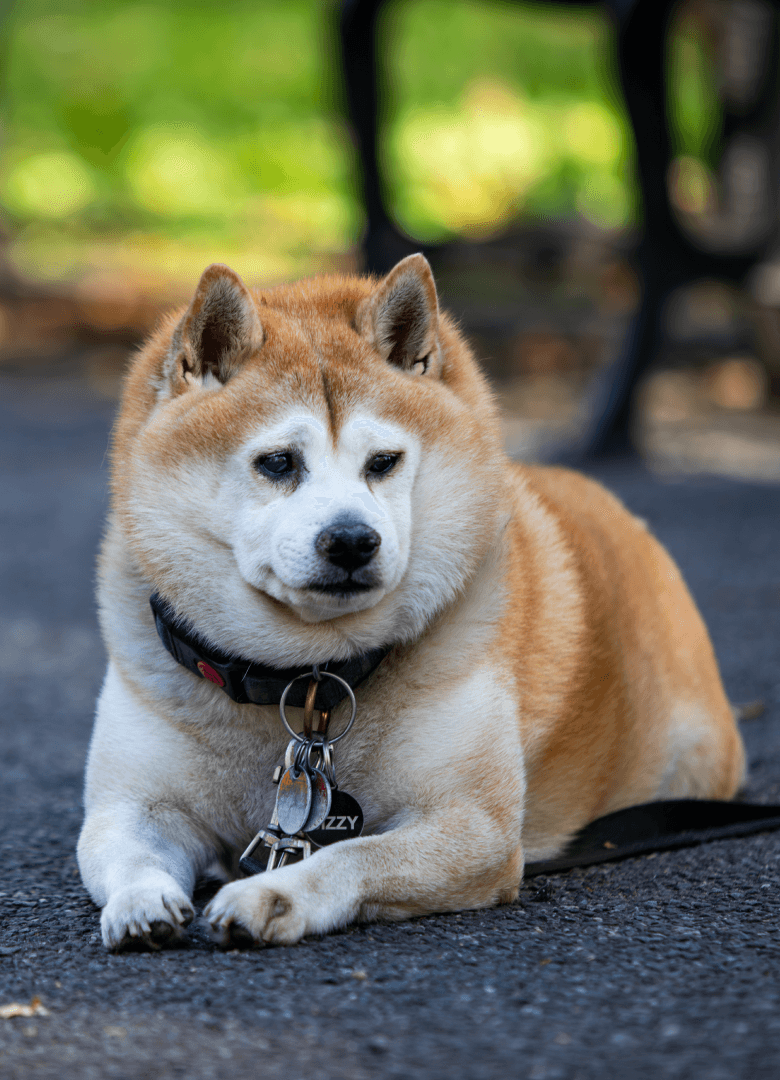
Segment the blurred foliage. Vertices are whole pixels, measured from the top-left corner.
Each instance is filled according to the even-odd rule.
[[[411,234],[437,240],[451,230],[488,235],[516,215],[555,217],[580,213],[604,226],[626,225],[634,219],[634,194],[629,172],[631,136],[616,80],[614,31],[603,11],[556,5],[520,5],[490,2],[451,3],[447,0],[408,0],[387,20],[396,66],[395,101],[387,149],[388,172],[394,183],[396,215]]]
[[[354,150],[343,115],[335,43],[335,0],[146,0],[16,0],[5,28],[3,117],[6,143],[0,173],[0,207],[9,226],[15,259],[31,273],[56,279],[97,271],[187,278],[215,257],[230,262],[257,280],[280,278],[325,266],[356,245],[363,222],[352,184]],[[385,28],[394,81],[384,154],[397,218],[418,239],[440,239],[454,233],[489,234],[517,215],[582,215],[605,226],[625,226],[636,216],[630,172],[630,135],[615,83],[613,30],[598,10],[466,0],[406,0],[388,7]],[[698,82],[683,78],[680,86],[690,101],[682,115],[695,143]],[[699,58],[681,53],[683,75]]]
[[[722,115],[718,94],[719,75],[715,58],[716,49],[715,30],[711,20],[705,20],[696,5],[684,6],[676,12],[672,25],[667,58],[670,72],[670,115],[672,135],[677,153],[697,158],[712,168],[717,165],[716,154],[722,131]]]
[[[359,210],[349,192],[350,154],[342,121],[335,115],[328,6],[306,0],[232,0],[231,4],[177,0],[162,4],[104,0],[19,0],[11,13],[7,51],[4,106],[6,132],[0,198],[22,242],[16,247],[29,268],[56,278],[81,271],[84,260],[141,270],[152,263],[169,275],[190,274],[189,264],[224,258],[249,266],[261,278],[284,276],[328,250],[340,251],[353,242],[359,227]]]
[[[702,18],[703,11],[694,4],[682,6],[675,14],[668,48],[670,120],[673,149],[676,155],[671,178],[672,200],[680,210],[694,214],[704,214],[713,210],[717,201],[717,184],[715,175],[719,161],[723,116],[718,95],[719,74],[715,62],[716,45],[715,28],[711,19]]]

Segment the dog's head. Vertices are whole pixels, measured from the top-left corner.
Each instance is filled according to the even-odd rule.
[[[228,651],[267,662],[296,664],[345,655],[412,637],[463,588],[493,540],[499,520],[503,471],[497,421],[489,392],[463,340],[438,307],[435,284],[426,259],[417,254],[402,261],[382,280],[327,276],[253,295],[228,267],[212,266],[204,273],[188,311],[172,317],[143,350],[130,373],[114,442],[114,484],[117,514],[140,572],[194,625]]]

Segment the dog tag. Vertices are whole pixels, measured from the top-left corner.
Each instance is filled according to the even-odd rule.
[[[357,800],[346,792],[336,789],[331,793],[331,803],[329,811],[320,825],[316,828],[305,830],[309,840],[320,848],[338,841],[357,837],[361,834],[363,826],[363,813]]]
[[[304,832],[316,829],[323,823],[330,812],[332,799],[332,787],[322,772],[315,768],[311,774],[312,796],[311,809],[307,820],[303,828]]]
[[[290,837],[302,829],[308,819],[312,804],[312,786],[310,777],[304,769],[296,770],[294,766],[285,771],[279,783],[276,805],[276,812],[279,828]]]

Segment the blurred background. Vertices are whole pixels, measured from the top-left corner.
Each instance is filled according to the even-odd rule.
[[[364,269],[366,262],[365,147],[354,137],[340,51],[345,7],[334,0],[166,0],[18,0],[2,6],[0,209],[0,367],[6,377],[78,378],[109,399],[115,397],[128,352],[167,306],[187,300],[207,263],[226,261],[251,283],[267,285],[322,271]],[[532,458],[551,442],[575,440],[587,425],[591,389],[622,353],[647,289],[635,257],[647,222],[634,131],[619,78],[618,39],[631,3],[579,6],[472,0],[399,0],[374,7],[381,62],[376,154],[399,254],[424,247],[434,266],[443,300],[468,330],[502,400],[508,448]],[[766,68],[770,97],[776,100],[778,32],[773,6],[754,0],[686,0],[669,8],[662,56],[670,161],[661,183],[678,228],[702,251],[735,251],[734,228],[748,229],[739,273],[697,272],[666,287],[650,365],[635,374],[633,443],[656,469],[780,480],[780,257],[775,258],[777,131],[775,106],[725,164],[730,115],[739,117],[739,79]],[[729,197],[737,208],[763,203],[746,224],[724,226]]]

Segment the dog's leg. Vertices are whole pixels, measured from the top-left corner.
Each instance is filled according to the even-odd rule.
[[[308,934],[327,932],[356,920],[399,919],[433,912],[483,907],[515,899],[522,874],[523,859],[520,841],[519,806],[517,820],[499,821],[496,815],[464,802],[423,816],[388,833],[337,843],[301,862],[224,886],[204,911],[218,939],[224,944],[246,940],[247,933],[258,943],[292,944]]]
[[[109,948],[143,947],[156,948],[175,942],[195,914],[190,900],[197,872],[210,862],[216,852],[215,844],[183,809],[189,802],[179,788],[179,778],[193,771],[184,738],[152,715],[136,700],[115,669],[110,665],[99,703],[87,767],[85,795],[85,819],[78,845],[78,859],[84,883],[96,903],[103,908],[101,923],[104,944]]]
[[[188,839],[194,845],[195,837],[187,837],[183,821],[176,843],[155,831],[144,808],[126,804],[120,807],[95,808],[87,815],[78,846],[78,857],[83,880],[94,901],[102,907],[101,926],[104,945],[112,950],[136,947],[156,949],[176,942],[195,914],[190,899],[194,885],[196,860],[187,848]]]

